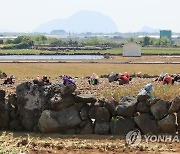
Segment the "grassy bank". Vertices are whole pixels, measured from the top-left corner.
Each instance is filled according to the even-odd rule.
[[[98,53],[102,54],[106,54],[106,53],[115,55],[118,54],[122,54],[123,50],[122,48],[112,48],[114,49],[100,50],[81,50],[59,51],[53,51],[41,50],[29,49],[25,49],[9,50],[4,50],[0,49],[0,54],[57,54],[55,53],[62,54],[98,54]],[[147,47],[143,47],[142,49],[142,53],[145,54],[180,54],[180,48],[163,48]]]

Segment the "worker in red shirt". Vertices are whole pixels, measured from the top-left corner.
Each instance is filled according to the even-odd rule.
[[[163,79],[162,83],[163,85],[168,84],[173,84],[173,78],[171,76],[170,77],[168,73],[166,73]]]
[[[129,84],[129,79],[127,78],[128,77],[122,74],[120,72],[118,76],[119,76],[118,82],[119,80],[119,85],[128,84]]]

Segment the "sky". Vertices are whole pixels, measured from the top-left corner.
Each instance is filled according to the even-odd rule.
[[[142,27],[147,26],[158,29],[170,29],[174,32],[180,32],[180,0],[0,0],[0,30],[4,29],[17,32],[30,32],[37,28],[40,25],[48,22],[52,20],[61,18],[63,19],[67,18],[80,11],[86,11],[84,10],[92,11],[96,11],[101,13],[111,18],[116,24],[119,32],[134,32],[139,31]]]

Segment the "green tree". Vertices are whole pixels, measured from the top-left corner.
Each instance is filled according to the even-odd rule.
[[[150,37],[146,36],[143,38],[143,45],[146,46],[151,45],[152,44],[151,39]]]
[[[166,37],[162,37],[160,40],[160,44],[166,46],[170,44],[171,43],[169,39],[165,36]]]

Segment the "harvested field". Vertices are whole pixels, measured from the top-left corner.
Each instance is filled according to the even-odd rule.
[[[58,76],[61,75],[66,74],[72,76],[82,77],[85,76],[89,76],[94,72],[98,74],[99,75],[105,74],[109,74],[111,72],[118,72],[116,73],[122,72],[122,73],[126,71],[130,73],[136,73],[141,72],[144,74],[159,75],[162,71],[167,72],[171,74],[178,73],[180,73],[180,64],[108,64],[102,63],[104,64],[98,63],[4,63],[0,64],[0,69],[2,72],[6,72],[8,75],[13,74],[18,78],[30,78],[35,77],[38,75],[43,76],[41,75],[46,75],[53,78]]]
[[[50,77],[50,79],[53,83],[63,81],[57,76],[64,74],[70,75],[79,78],[75,78],[78,87],[76,91],[78,93],[89,93],[97,95],[99,97],[114,97],[117,101],[122,96],[127,94],[131,94],[136,95],[138,90],[144,86],[144,84],[154,81],[152,77],[151,79],[134,78],[130,84],[125,86],[119,86],[117,82],[109,83],[107,79],[100,79],[100,84],[97,86],[92,86],[88,85],[88,79],[82,77],[90,76],[94,71],[99,75],[103,74],[107,74],[111,72],[123,72],[127,71],[131,73],[135,73],[139,72],[146,73],[152,75],[159,75],[162,71],[167,72],[172,74],[176,73],[180,73],[180,64],[149,64],[145,65],[141,64],[112,64],[113,60],[112,58],[110,64],[104,63],[110,60],[104,61],[101,63],[52,63],[48,64],[44,63],[0,63],[0,70],[7,73],[8,75],[13,74],[16,76],[16,83],[13,85],[1,85],[1,89],[6,90],[7,94],[14,93],[17,85],[23,82],[28,81],[32,81],[33,77],[45,75],[45,74]],[[84,154],[93,153],[106,153],[110,154],[121,153],[161,153],[165,154],[170,153],[180,153],[180,144],[176,142],[174,143],[163,143],[151,142],[147,143],[144,139],[139,146],[133,147],[128,147],[123,137],[117,136],[86,135],[71,135],[49,134],[45,134],[21,132],[12,132],[0,131],[0,153],[65,153],[86,153]],[[176,96],[180,95],[180,85],[178,82],[173,86],[168,85],[164,86],[159,83],[152,82],[155,88],[153,94],[157,97],[168,100],[172,100]],[[4,82],[1,78],[0,83]],[[126,61],[131,60],[127,58]],[[136,60],[138,61],[138,57]]]

